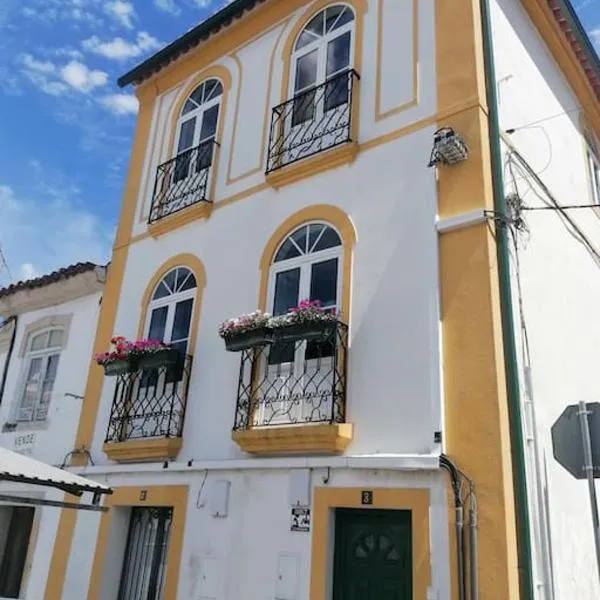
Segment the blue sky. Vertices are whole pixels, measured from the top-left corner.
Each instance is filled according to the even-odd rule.
[[[0,261],[0,285],[44,273],[80,260],[106,262],[109,258],[123,188],[137,105],[130,89],[119,90],[115,79],[140,61],[180,35],[224,5],[227,0],[0,0],[0,189],[0,247],[10,270],[4,269]],[[575,6],[596,45],[600,47],[600,0],[575,0]]]

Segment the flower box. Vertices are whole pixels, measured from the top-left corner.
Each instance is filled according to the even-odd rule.
[[[127,373],[135,370],[135,365],[133,361],[129,359],[115,359],[104,362],[102,365],[106,376],[117,376],[121,374]]]
[[[139,357],[139,367],[147,369],[156,369],[165,366],[171,366],[176,364],[180,358],[180,354],[178,350],[173,348],[163,348],[158,350],[144,354]]]
[[[274,336],[276,341],[291,341],[302,340],[323,342],[334,336],[337,325],[337,321],[331,320],[329,321],[310,321],[299,323],[293,323],[274,329]]]
[[[273,340],[273,335],[271,330],[266,328],[256,329],[233,333],[223,337],[225,344],[226,350],[232,352],[239,352],[251,348],[271,344]]]

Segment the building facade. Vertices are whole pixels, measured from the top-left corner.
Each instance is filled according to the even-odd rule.
[[[107,268],[90,263],[79,263],[39,278],[15,284],[0,290],[0,314],[4,320],[0,328],[0,446],[55,466],[67,465],[75,449],[75,438],[82,408],[84,391]],[[0,598],[38,598],[46,583],[60,515],[60,509],[9,502],[5,496],[17,496],[36,500],[63,501],[63,492],[12,481],[1,481],[0,492],[3,496],[0,511]],[[2,460],[3,480],[8,465]]]
[[[549,384],[546,374],[567,359],[559,352],[544,354],[548,338],[532,335],[542,354],[539,371],[514,354],[523,332],[510,324],[519,313],[517,269],[507,247],[517,223],[503,208],[507,195],[523,195],[527,183],[500,177],[516,159],[515,150],[558,183],[566,160],[570,170],[564,193],[581,199],[598,173],[593,143],[583,146],[584,132],[600,132],[594,65],[575,46],[564,25],[564,4],[542,0],[446,3],[426,0],[263,0],[237,0],[119,80],[135,87],[140,107],[129,173],[93,350],[103,353],[117,334],[132,339],[159,338],[179,351],[179,360],[107,376],[99,365],[90,366],[77,433],[72,468],[111,487],[110,512],[84,520],[65,510],[61,515],[43,598],[201,599],[453,598],[508,598],[597,597],[590,547],[561,544],[570,522],[585,530],[584,504],[560,488],[555,505],[546,490],[564,484],[559,467],[539,468],[549,454],[548,420],[563,399],[554,387],[533,430],[526,429],[525,413],[533,404],[519,384],[531,371],[537,398]],[[259,309],[279,316],[308,298],[337,313],[336,325],[316,340],[298,334],[228,353],[217,331],[223,320]],[[549,222],[523,254],[523,271],[531,274],[522,294],[535,309],[547,296],[546,281],[536,277],[544,248],[556,236],[575,253],[568,231]],[[550,166],[539,165],[539,144],[523,126],[571,108],[586,118],[556,132]],[[575,581],[560,562],[568,551],[585,572]],[[531,330],[546,325],[532,316]]]

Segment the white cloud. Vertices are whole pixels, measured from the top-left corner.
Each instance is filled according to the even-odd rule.
[[[30,54],[22,54],[20,58],[23,74],[43,92],[50,95],[59,96],[64,94],[71,90],[87,93],[98,87],[104,86],[108,81],[108,74],[103,71],[90,69],[83,63],[73,59],[65,65],[61,67],[48,60],[41,61],[36,59]]]
[[[97,36],[93,36],[87,39],[82,42],[82,47],[86,50],[110,59],[119,60],[125,60],[137,57],[144,53],[157,49],[162,45],[158,40],[146,32],[138,32],[135,42],[130,42],[118,36],[112,40],[103,42]]]
[[[122,0],[114,0],[105,3],[104,8],[105,12],[123,26],[129,29],[133,29],[133,21],[135,14],[135,10],[132,3]]]
[[[3,244],[3,252],[15,278],[26,278],[47,272],[80,261],[89,260],[100,263],[106,262],[109,256],[112,239],[112,230],[100,221],[98,217],[81,207],[68,191],[59,197],[49,199],[40,193],[20,194],[12,186],[0,183],[0,208],[2,212],[0,223],[0,238]]]
[[[589,34],[591,39],[595,46],[598,52],[600,52],[600,27],[597,28],[592,30],[591,30]]]
[[[108,81],[108,74],[102,71],[89,69],[85,64],[75,60],[72,60],[60,70],[60,74],[64,82],[65,82],[73,88],[82,92],[89,92],[98,87],[104,86]]]
[[[160,10],[166,12],[175,16],[181,14],[181,10],[174,0],[154,0],[155,6]]]
[[[115,94],[110,94],[105,96],[100,99],[100,103],[108,110],[114,114],[120,116],[120,115],[137,114],[139,102],[136,97],[130,94],[122,93],[117,93]]]

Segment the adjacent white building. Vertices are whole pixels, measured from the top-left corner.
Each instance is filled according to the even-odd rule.
[[[0,436],[0,446],[51,465],[65,466],[75,450],[75,440],[82,404],[106,272],[106,267],[90,263],[79,263],[38,278],[14,284],[0,290]],[[0,506],[0,598],[40,598],[40,592],[46,585],[61,509],[54,507],[41,507],[7,500],[4,496],[40,500],[61,501],[64,494],[55,489],[11,481],[0,481],[0,492],[4,497]],[[12,468],[2,455],[0,480],[4,479],[4,472]]]

